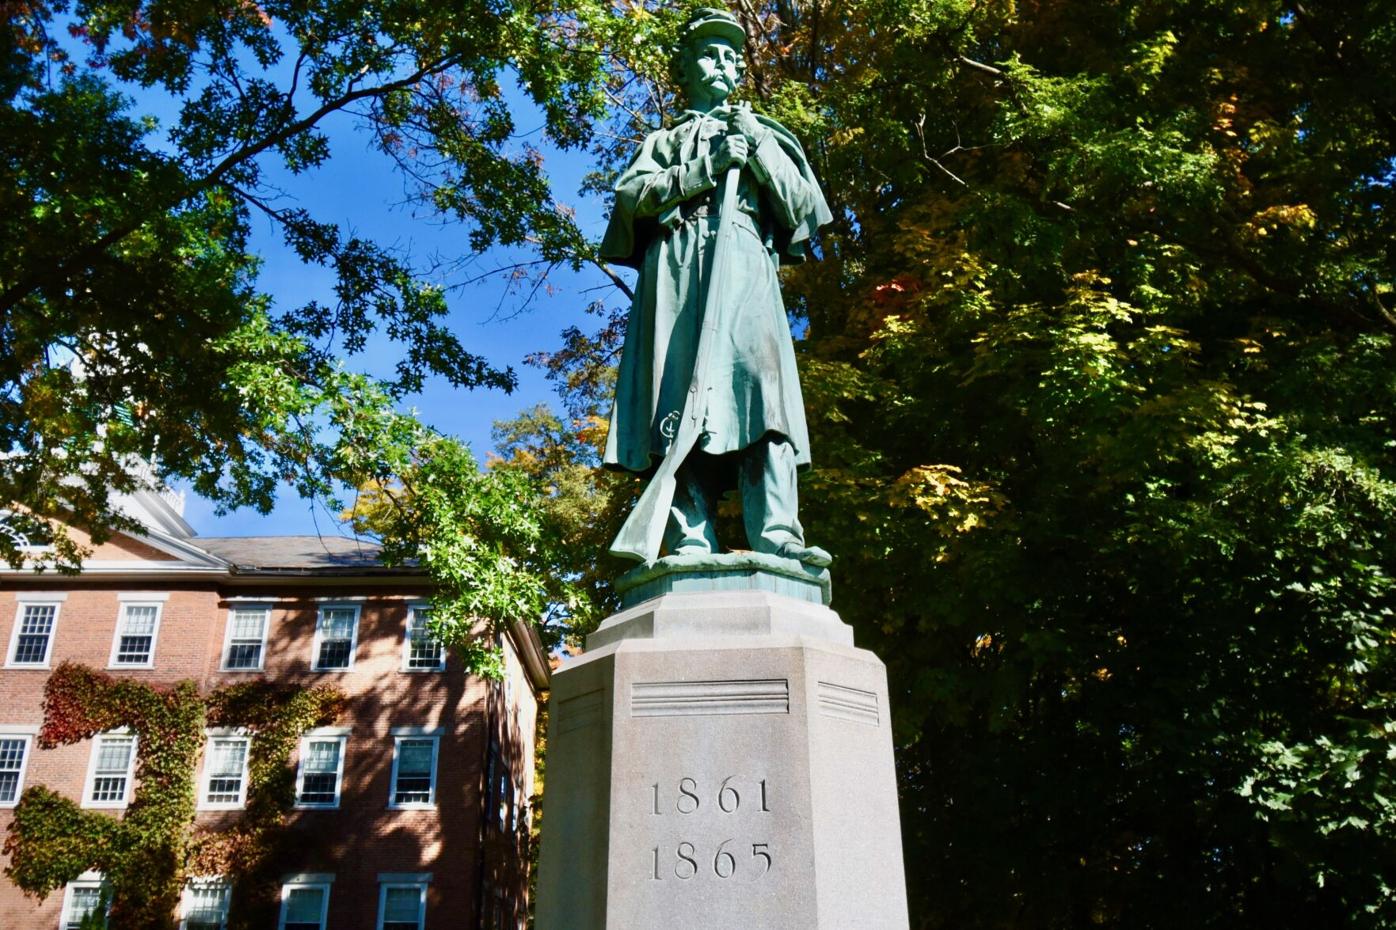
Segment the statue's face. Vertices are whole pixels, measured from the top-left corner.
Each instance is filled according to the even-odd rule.
[[[691,102],[697,102],[705,97],[721,103],[734,91],[740,81],[742,64],[739,51],[728,39],[714,35],[708,35],[692,40],[688,46],[684,59],[684,86]]]

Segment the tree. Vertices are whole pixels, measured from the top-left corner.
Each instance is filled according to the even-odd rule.
[[[526,3],[421,5],[393,0],[292,0],[264,3],[216,2],[195,8],[142,0],[72,4],[61,0],[8,5],[0,75],[0,353],[0,490],[12,527],[0,537],[0,554],[13,566],[45,562],[22,549],[23,536],[48,535],[55,541],[51,566],[76,571],[85,549],[67,529],[76,525],[99,541],[114,529],[141,530],[113,507],[114,495],[181,479],[222,508],[270,508],[279,483],[337,504],[343,489],[392,480],[411,467],[440,480],[442,493],[487,496],[495,489],[461,477],[470,453],[401,410],[403,399],[435,375],[461,388],[513,388],[515,375],[474,354],[441,323],[446,297],[430,266],[278,202],[265,174],[272,158],[297,174],[331,157],[324,122],[336,114],[354,114],[416,192],[443,216],[467,223],[473,250],[530,243],[548,256],[588,260],[569,215],[554,203],[535,151],[515,145],[503,84],[520,81],[547,118],[546,134],[556,145],[576,145],[600,110],[599,71],[585,31],[586,7]],[[474,608],[532,610],[537,598],[484,593],[495,584],[542,592],[546,582],[526,575],[529,517],[496,527],[497,558],[447,566],[427,560]],[[270,217],[302,260],[335,272],[335,300],[284,309],[257,289],[258,260],[247,248],[252,215]],[[373,379],[342,364],[377,334],[400,351],[395,376]],[[471,501],[458,499],[414,520],[468,536]],[[177,115],[167,127],[134,115],[124,87],[164,98]],[[461,576],[461,571],[515,565],[512,576]],[[400,538],[387,552],[400,560],[420,555]],[[537,498],[515,487],[521,509]],[[449,512],[467,523],[440,525]]]
[[[803,487],[810,534],[836,543],[837,606],[861,640],[887,658],[898,739],[909,884],[916,927],[1384,927],[1396,920],[1392,565],[1396,513],[1392,170],[1396,163],[1396,28],[1378,1],[1042,0],[1027,6],[966,0],[744,3],[751,98],[806,141],[838,219],[818,243],[824,261],[791,271],[784,282],[791,313],[804,328],[802,370],[817,468]],[[6,314],[7,446],[12,499],[82,505],[81,489],[61,482],[103,470],[120,475],[127,452],[159,453],[227,502],[253,499],[291,473],[310,491],[380,485],[398,502],[443,501],[445,519],[478,520],[489,508],[423,492],[416,473],[497,501],[451,447],[390,412],[404,381],[381,384],[342,373],[310,345],[335,330],[362,334],[367,319],[385,319],[432,370],[506,378],[429,327],[435,297],[383,252],[327,237],[310,218],[283,212],[285,226],[310,258],[348,268],[345,311],[308,308],[275,318],[250,295],[252,266],[237,232],[257,208],[255,181],[235,172],[199,187],[229,153],[323,155],[313,134],[256,149],[279,112],[263,86],[197,72],[185,48],[257,51],[282,34],[261,26],[257,7],[221,9],[189,26],[163,8],[87,16],[98,53],[172,88],[194,88],[191,129],[175,135],[178,159],[138,143],[140,126],[91,115],[117,106],[91,74],[48,87],[38,57],[63,50],[44,43],[50,8],[19,8],[6,158],[28,168],[4,214],[6,244],[18,241],[17,217],[45,206],[9,269],[53,267],[77,288],[41,282],[24,292],[26,315]],[[396,5],[267,10],[303,52],[317,100],[338,100],[371,74],[387,89],[368,97],[383,146],[411,166],[443,211],[474,223],[475,244],[522,243],[536,248],[538,267],[594,260],[592,248],[552,203],[529,159],[505,159],[499,74],[517,68],[548,113],[557,141],[591,145],[600,191],[671,99],[666,47],[685,11],[646,4],[409,12]],[[552,488],[536,519],[520,510],[513,530],[475,554],[493,566],[594,564],[630,486],[587,476],[616,319],[600,335],[570,333],[565,351],[546,360],[574,402],[566,421],[535,415],[504,427],[505,464],[493,470]],[[158,433],[170,344],[135,338],[98,313],[120,304],[85,297],[91,282],[162,281],[201,345],[226,345],[221,377],[188,388],[234,385],[222,414],[180,447],[125,439]],[[37,127],[87,126],[60,138],[101,169],[116,167],[123,184],[73,188],[59,211],[38,187],[48,166]],[[89,337],[72,350],[98,376],[74,377],[43,359],[58,340],[35,323],[87,312]],[[119,246],[90,231],[128,227],[124,204],[191,189]],[[138,366],[150,343],[164,362],[125,396],[103,366]],[[409,510],[402,537],[425,542],[438,517]],[[606,597],[606,575],[623,565],[567,579]],[[530,539],[552,538],[567,549],[520,559]],[[118,23],[131,30],[121,53],[102,51]],[[39,463],[38,450],[64,450],[66,465]],[[219,54],[226,66],[247,67],[256,54]],[[294,419],[346,431],[299,432]]]
[[[868,2],[743,4],[754,103],[802,133],[839,219],[821,241],[823,260],[786,276],[787,302],[808,327],[801,364],[817,464],[802,492],[811,539],[836,540],[836,607],[889,663],[915,927],[1387,927],[1396,919],[1393,628],[1396,495],[1396,396],[1392,184],[1396,152],[1396,26],[1382,3],[1205,2],[979,4],[963,0],[872,0]],[[663,67],[642,43],[614,46],[609,72],[621,143],[602,147],[597,186],[665,94]],[[663,36],[682,13],[625,7],[633,34]]]

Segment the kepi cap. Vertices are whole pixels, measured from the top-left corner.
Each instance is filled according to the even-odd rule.
[[[683,43],[705,35],[718,35],[740,48],[744,43],[747,34],[732,14],[725,9],[709,8],[699,8],[691,15],[682,32]]]

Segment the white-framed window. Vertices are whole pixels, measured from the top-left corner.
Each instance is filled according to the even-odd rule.
[[[437,672],[445,669],[446,651],[444,644],[432,634],[427,625],[427,621],[430,611],[426,605],[409,605],[403,652],[402,670],[410,672]]]
[[[209,736],[204,755],[204,773],[199,808],[204,809],[236,809],[245,805],[248,776],[248,757],[250,749],[250,736],[214,733]]]
[[[107,926],[106,913],[110,905],[108,888],[99,872],[88,871],[66,885],[59,926],[60,930],[79,930],[84,921],[99,910],[103,912],[103,926]]]
[[[352,670],[356,646],[359,609],[356,605],[329,604],[320,606],[313,646],[312,668],[317,671]]]
[[[236,605],[229,609],[221,669],[225,671],[262,671],[271,608],[267,605]]]
[[[123,600],[112,645],[109,667],[138,668],[149,668],[153,666],[155,649],[163,604],[155,600]]]
[[[331,885],[335,876],[331,874],[289,875],[283,882],[278,930],[326,930],[327,916]]]
[[[28,734],[5,732],[0,728],[0,808],[11,808],[16,806],[22,791],[32,737]]]
[[[16,608],[16,617],[7,657],[7,665],[13,667],[48,668],[62,600],[25,600],[19,601]]]
[[[435,788],[437,760],[441,731],[416,728],[397,728],[393,730],[394,748],[389,803],[389,807],[399,809],[430,808],[435,806]]]
[[[182,894],[179,930],[226,930],[230,900],[231,884],[223,877],[200,877],[190,879],[186,884]]]
[[[129,803],[136,759],[137,737],[126,729],[97,735],[94,741],[83,798],[82,806],[92,808],[124,808]]]
[[[427,889],[431,879],[431,873],[379,873],[380,894],[376,930],[424,930]]]
[[[326,728],[321,730],[314,730],[302,737],[300,744],[300,758],[296,782],[296,806],[302,808],[338,808],[340,800],[347,736],[342,730]]]

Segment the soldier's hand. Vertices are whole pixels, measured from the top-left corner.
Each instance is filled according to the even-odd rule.
[[[734,108],[729,118],[729,126],[734,130],[744,135],[753,148],[767,130],[760,124],[750,109],[744,105]]]
[[[720,173],[732,166],[742,167],[746,165],[750,154],[750,144],[744,135],[735,134],[725,137],[714,158],[714,169]]]

